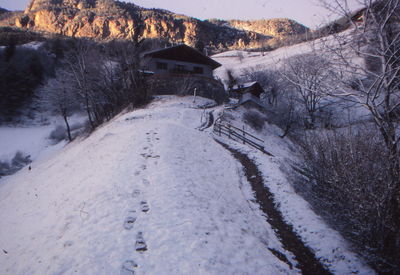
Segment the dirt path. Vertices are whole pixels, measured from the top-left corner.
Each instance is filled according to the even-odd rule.
[[[298,264],[298,268],[302,271],[303,274],[317,275],[322,274],[331,274],[316,258],[312,250],[305,245],[293,230],[293,227],[285,222],[280,211],[276,207],[274,201],[274,197],[267,187],[264,186],[263,179],[259,170],[253,161],[246,155],[232,148],[221,142],[217,141],[219,143],[225,148],[230,151],[235,158],[243,165],[245,174],[253,189],[256,199],[259,204],[261,209],[266,215],[267,221],[275,231],[285,249],[293,253]],[[286,262],[283,255],[276,255],[277,257]]]

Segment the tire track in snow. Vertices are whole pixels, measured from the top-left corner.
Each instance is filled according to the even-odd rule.
[[[255,163],[246,155],[236,150],[221,142],[216,140],[216,142],[232,153],[232,154],[243,166],[245,174],[253,189],[256,199],[259,204],[261,209],[266,215],[267,221],[275,231],[285,249],[293,253],[298,264],[297,267],[301,270],[303,274],[310,274],[314,275],[325,274],[332,274],[316,259],[315,255],[310,248],[305,245],[294,231],[292,226],[284,221],[282,214],[276,207],[274,201],[274,196],[264,184],[261,174]],[[285,259],[276,255],[280,260],[288,263]]]

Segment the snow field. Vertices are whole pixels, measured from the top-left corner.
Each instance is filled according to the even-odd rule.
[[[61,118],[59,117],[52,117],[44,126],[39,117],[38,121],[27,121],[22,124],[10,126],[11,125],[6,125],[0,126],[0,161],[8,161],[12,159],[18,151],[19,151],[26,155],[30,155],[32,160],[40,159],[40,158],[48,156],[56,152],[66,145],[66,141],[62,141],[56,144],[51,140],[49,138],[52,131],[59,125],[65,127]],[[69,118],[71,127],[73,127],[75,131],[79,131],[84,125],[86,121],[86,117],[81,114],[75,114]],[[42,116],[50,116],[50,114],[45,114]]]
[[[290,268],[274,256],[267,248],[272,248],[285,253],[257,205],[252,202],[252,193],[239,164],[227,151],[213,141],[209,133],[194,130],[200,123],[202,109],[196,109],[203,99],[198,98],[193,105],[191,97],[181,98],[162,98],[147,108],[123,115],[103,126],[86,139],[74,141],[52,157],[34,162],[32,170],[24,169],[12,176],[0,180],[0,248],[8,252],[0,254],[0,274],[9,274],[184,274],[298,274],[298,270]],[[286,252],[286,256],[293,261],[291,256]]]

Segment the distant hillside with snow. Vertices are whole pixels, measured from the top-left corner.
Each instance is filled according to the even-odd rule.
[[[223,65],[223,66],[215,70],[214,74],[219,78],[224,79],[226,78],[226,70],[231,70],[236,76],[240,76],[244,70],[254,69],[260,71],[267,69],[272,70],[276,70],[281,68],[286,60],[294,56],[303,54],[314,53],[318,55],[323,55],[327,53],[323,51],[326,46],[336,46],[344,41],[340,42],[335,35],[330,35],[330,36],[319,38],[315,40],[301,43],[289,46],[284,46],[271,51],[248,51],[240,50],[226,51],[215,55],[211,57]],[[349,29],[341,34],[341,37],[348,37],[345,39],[351,40],[353,30]],[[364,61],[361,58],[356,56],[352,56],[352,59],[360,63]]]

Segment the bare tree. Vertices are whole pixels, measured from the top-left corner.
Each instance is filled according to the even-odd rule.
[[[94,49],[93,44],[88,41],[84,40],[79,40],[75,42],[75,47],[70,51],[68,53],[65,60],[70,70],[72,71],[74,78],[73,78],[77,88],[77,90],[83,101],[86,112],[88,116],[88,120],[93,131],[96,125],[95,123],[94,102],[95,97],[93,94],[93,84],[95,83],[94,76],[98,68],[95,64],[96,59],[98,62],[99,57],[94,55]]]
[[[334,0],[336,7],[341,7],[345,15],[354,26],[352,33],[339,34],[335,37],[338,43],[331,45],[326,45],[325,49],[334,54],[336,67],[339,71],[337,82],[341,84],[335,87],[335,92],[330,95],[338,96],[365,106],[370,112],[374,120],[385,140],[392,158],[398,155],[400,138],[396,132],[398,120],[396,113],[400,107],[400,30],[399,26],[400,10],[400,0],[375,1],[369,0],[364,2],[364,7],[362,23],[356,23],[352,20],[351,15],[347,10],[347,1]]]
[[[283,74],[276,70],[272,70],[257,66],[257,67],[242,70],[243,81],[256,81],[264,88],[264,93],[260,95],[261,101],[266,105],[270,104],[268,110],[272,112],[267,117],[268,121],[282,128],[283,132],[280,136],[282,139],[295,130],[303,127],[304,123],[304,116],[301,109],[298,104],[299,100],[298,94],[293,92],[293,84],[287,81]]]
[[[68,119],[71,114],[73,110],[77,106],[76,101],[76,96],[75,91],[71,83],[72,77],[71,73],[66,70],[62,69],[57,69],[55,78],[49,79],[47,83],[44,87],[42,93],[42,100],[52,109],[62,116],[64,120],[66,128],[69,141],[72,141],[71,131]]]
[[[296,108],[297,102],[293,93],[285,91],[281,96],[274,109],[277,115],[273,117],[273,121],[276,125],[280,126],[283,130],[283,134],[279,137],[284,138],[295,128],[301,128],[300,126],[302,125],[301,116],[300,112],[298,108]]]
[[[350,11],[346,0],[323,1],[327,7],[342,14],[352,29],[335,35],[335,42],[326,43],[325,50],[331,55],[337,74],[336,85],[329,90],[330,94],[361,105],[368,110],[377,129],[384,141],[382,149],[387,155],[389,176],[388,183],[385,187],[385,200],[388,218],[386,223],[385,238],[383,242],[379,244],[378,250],[389,259],[395,255],[396,260],[392,260],[391,264],[400,268],[400,144],[399,117],[400,99],[400,0],[364,0],[359,2],[363,4],[363,9],[355,13]]]
[[[298,96],[298,101],[301,103],[308,115],[308,119],[306,123],[306,128],[314,128],[316,120],[317,112],[323,109],[327,103],[327,102],[323,100],[326,94],[327,83],[331,76],[331,72],[329,62],[324,58],[314,53],[310,54],[298,55],[290,58],[285,61],[284,68],[282,72],[283,77],[289,82]]]
[[[229,93],[233,88],[234,86],[238,84],[238,79],[234,76],[232,71],[231,69],[227,69],[226,71],[227,81],[226,79],[225,83],[228,88]]]
[[[130,103],[131,107],[139,106],[147,103],[150,98],[149,89],[145,73],[142,69],[141,58],[141,54],[146,48],[145,41],[141,40],[137,42],[133,40],[134,41],[128,41],[124,43],[120,43],[118,46],[118,50],[115,54],[118,65],[118,71],[121,77],[122,87],[126,100]]]
[[[194,92],[195,87],[196,89],[196,79],[189,74],[188,74],[184,76],[179,80],[177,80],[177,87],[173,87],[178,90],[175,92],[179,95],[192,95]]]

